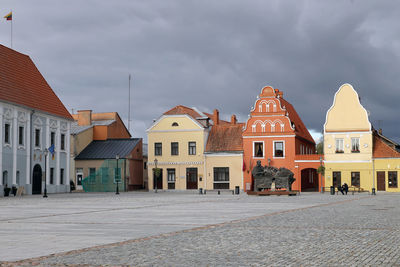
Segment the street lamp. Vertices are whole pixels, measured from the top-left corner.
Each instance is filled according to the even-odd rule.
[[[154,184],[155,188],[155,193],[157,193],[157,185],[158,179],[157,170],[157,166],[158,160],[156,159],[154,159],[155,168],[154,170],[155,182],[155,186]]]
[[[118,196],[119,192],[119,186],[118,188],[119,180],[119,172],[118,165],[119,155],[116,155],[116,171],[115,175],[116,185],[116,193]]]
[[[323,162],[322,156],[320,156],[320,165],[321,171],[320,173],[321,177],[320,181],[321,189],[321,193],[325,192],[323,190],[323,164],[322,166]]]
[[[374,158],[372,158],[373,171],[373,175],[372,178],[373,176],[372,187],[371,194],[374,195],[376,195],[375,188],[375,173]]]
[[[47,192],[47,157],[49,152],[47,148],[46,147],[44,151],[45,159],[45,185],[43,198],[47,198],[48,197]]]

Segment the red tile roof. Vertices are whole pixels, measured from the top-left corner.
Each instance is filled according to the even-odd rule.
[[[209,134],[206,146],[206,152],[229,152],[236,151],[234,152],[243,151],[242,133],[242,129],[244,125],[243,123],[239,123],[235,124],[225,125],[227,124],[219,125],[214,125],[211,130]]]
[[[182,105],[179,105],[175,107],[164,113],[164,115],[181,115],[185,114],[190,116],[195,119],[202,117],[198,112],[191,108],[186,107]]]
[[[68,111],[41,74],[29,56],[23,54],[2,45],[0,45],[0,100],[24,106],[62,117],[72,120],[72,117]]]
[[[375,132],[373,134],[373,157],[376,158],[400,158],[400,152],[394,148],[397,144],[397,146],[399,145],[390,140],[385,137],[382,136]]]
[[[284,105],[289,115],[290,120],[295,124],[295,131],[296,135],[297,135],[311,142],[311,143],[315,143],[315,142],[308,130],[302,121],[300,117],[294,108],[289,102],[282,98],[280,98],[280,100],[283,107]]]

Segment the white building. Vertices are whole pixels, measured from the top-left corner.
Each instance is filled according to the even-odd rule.
[[[0,172],[2,176],[0,180],[0,196],[4,193],[4,187],[19,187],[23,186],[26,194],[41,194],[46,186],[48,193],[69,192],[70,138],[70,128],[72,117],[28,56],[1,45],[0,46],[0,123],[2,127],[0,134]],[[45,150],[52,146],[54,144],[54,153],[45,157]],[[44,180],[46,175],[46,184]]]

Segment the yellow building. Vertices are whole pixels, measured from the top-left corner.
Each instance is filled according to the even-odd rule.
[[[368,113],[361,104],[357,93],[350,84],[343,84],[336,93],[334,99],[333,104],[326,114],[326,120],[324,126],[324,138],[325,170],[326,185],[336,187],[346,183],[350,186],[356,187],[360,187],[366,190],[371,190],[373,185],[372,150],[372,128],[368,118]]]
[[[378,132],[374,130],[368,118],[368,113],[361,104],[357,93],[350,84],[343,84],[336,93],[334,99],[333,104],[326,114],[326,121],[324,125],[324,144],[326,185],[336,187],[346,183],[351,187],[360,188],[373,192],[376,191],[389,191],[396,192],[400,191],[398,185],[398,177],[400,169],[400,146],[396,143],[382,135],[381,130]]]
[[[216,109],[213,114],[204,113],[194,108],[190,108],[180,105],[166,112],[147,130],[148,136],[148,187],[150,190],[155,189],[171,189],[181,190],[202,188],[207,190],[214,189],[216,184],[217,189],[232,188],[241,185],[241,178],[242,154],[238,151],[214,151],[215,146],[209,145],[210,150],[205,153],[209,137],[215,137],[217,125],[226,125],[231,124],[225,121],[219,120],[219,115]],[[236,122],[236,117],[232,123],[232,128],[241,127]],[[217,135],[220,140],[230,132],[224,132],[221,136]],[[154,172],[155,167],[160,170],[158,174]],[[214,131],[212,125],[216,126]]]

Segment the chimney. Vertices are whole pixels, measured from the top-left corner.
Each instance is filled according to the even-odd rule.
[[[84,126],[91,125],[92,121],[91,122],[92,116],[92,110],[78,110],[78,125],[80,126]]]
[[[236,115],[233,114],[231,117],[231,123],[232,125],[236,125],[237,121]]]
[[[382,134],[382,130],[381,127],[378,131],[381,136]]]
[[[218,109],[214,109],[213,115],[213,119],[214,125],[218,125],[219,123],[219,113]]]

